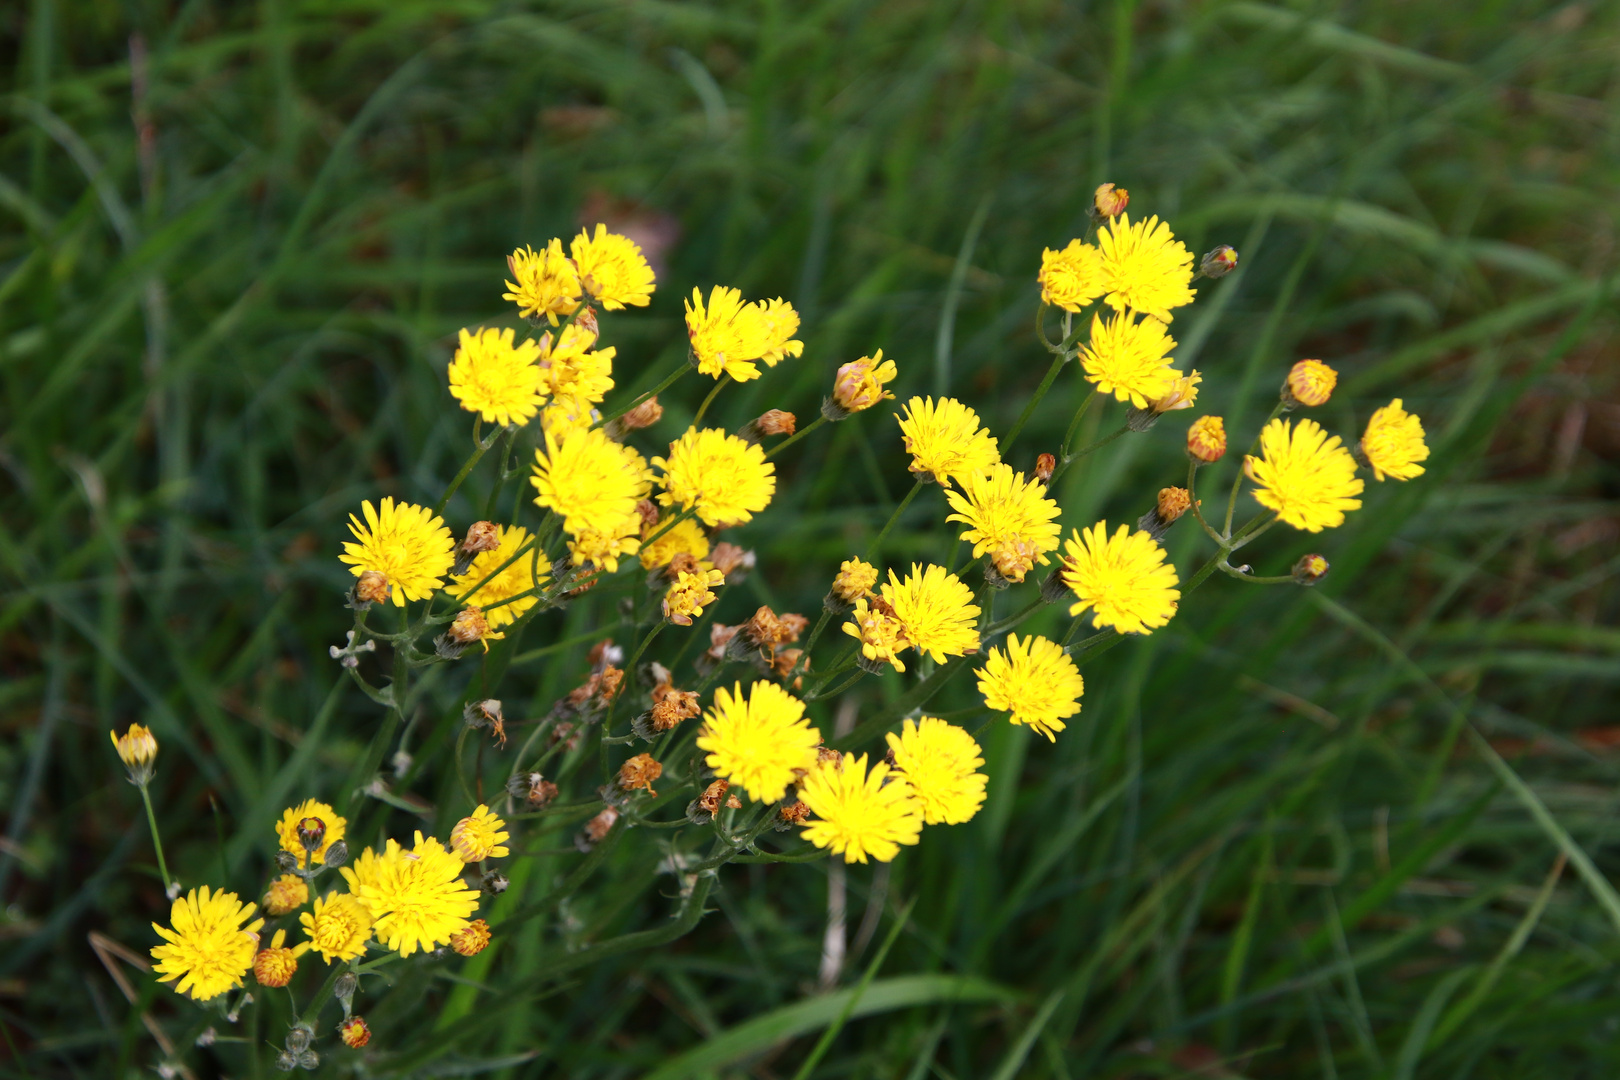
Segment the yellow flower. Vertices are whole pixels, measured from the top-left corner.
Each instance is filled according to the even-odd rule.
[[[592,349],[598,339],[595,333],[574,322],[562,330],[555,341],[550,333],[543,335],[537,349],[543,389],[560,401],[570,401],[576,408],[582,403],[599,403],[615,385],[611,374],[616,348]]]
[[[510,853],[504,843],[509,837],[502,819],[491,811],[487,805],[480,804],[471,815],[460,820],[453,828],[450,835],[450,848],[465,863],[478,862],[488,858],[504,858]]]
[[[286,810],[275,827],[281,849],[301,859],[306,851],[298,835],[300,822],[312,818],[317,819],[322,823],[324,830],[321,841],[312,851],[312,865],[319,866],[331,844],[345,838],[346,820],[337,814],[331,805],[312,799],[307,800]]]
[[[1187,439],[1188,454],[1201,463],[1212,463],[1220,459],[1225,454],[1227,447],[1223,417],[1211,415],[1196,419],[1189,428]]]
[[[831,589],[832,594],[845,603],[851,603],[868,593],[879,577],[876,567],[856,557],[842,562]]]
[[[513,329],[481,328],[475,335],[464,328],[459,333],[459,346],[448,370],[450,392],[467,411],[479,414],[484,421],[504,425],[525,423],[535,416],[545,399],[541,382],[541,369],[534,363],[540,354],[540,345],[528,339],[515,346]]]
[[[1083,348],[1082,361],[1086,377],[1102,392],[1144,409],[1171,392],[1180,373],[1171,366],[1173,358],[1167,354],[1177,345],[1169,336],[1164,323],[1151,317],[1134,322],[1128,313],[1121,313],[1105,323],[1100,315],[1094,315],[1090,339]]]
[[[972,590],[955,575],[938,565],[921,566],[913,564],[911,571],[902,583],[891,569],[888,582],[880,591],[904,629],[906,641],[919,652],[929,654],[936,663],[943,663],[947,655],[965,655],[978,651],[979,637],[974,624],[981,610],[974,603]]]
[[[541,424],[543,432],[560,441],[572,432],[589,430],[600,418],[600,414],[589,400],[568,396],[554,399],[541,410]]]
[[[1152,403],[1152,410],[1157,413],[1187,409],[1195,406],[1198,395],[1198,386],[1201,382],[1201,374],[1196,369],[1185,375],[1172,368],[1171,373],[1174,377],[1163,395],[1156,401]]]
[[[571,243],[570,249],[578,274],[579,282],[584,291],[599,300],[603,308],[610,311],[621,310],[627,305],[646,307],[655,288],[655,275],[639,246],[626,237],[608,232],[605,225],[598,223],[593,237],[585,228]]]
[[[686,320],[691,348],[700,373],[718,378],[724,373],[739,382],[757,378],[760,373],[754,361],[762,357],[771,343],[757,306],[744,303],[738,289],[717,285],[712,288],[706,307],[699,290],[694,289],[691,300],[685,303]]]
[[[435,839],[425,837],[417,831],[412,851],[404,851],[396,840],[388,839],[385,852],[368,862],[364,857],[354,870],[341,869],[356,896],[374,916],[373,928],[378,940],[404,958],[418,950],[447,944],[454,933],[464,928],[478,903],[478,892],[466,886],[461,879],[464,863]]]
[[[907,668],[897,655],[910,646],[903,626],[893,614],[893,609],[885,600],[870,600],[863,596],[855,600],[850,622],[843,624],[843,631],[857,640],[866,659],[875,663],[889,663],[895,671],[903,673]],[[877,573],[873,569],[873,580]]]
[[[792,338],[800,326],[800,317],[791,303],[779,298],[754,304],[764,347],[760,357],[768,366],[773,367],[786,357],[800,357],[803,351],[803,342]]]
[[[441,586],[444,575],[454,563],[454,540],[442,519],[427,508],[405,503],[396,504],[392,497],[384,497],[376,510],[368,499],[362,503],[363,523],[351,513],[349,526],[356,542],[344,542],[340,561],[350,565],[352,574],[357,577],[368,570],[383,574],[393,587],[392,598],[396,606],[404,607],[407,600],[424,600]]]
[[[1193,256],[1183,243],[1174,239],[1168,227],[1155,216],[1133,225],[1127,213],[1122,213],[1101,229],[1098,238],[1106,302],[1117,311],[1129,309],[1152,316],[1164,322],[1172,321],[1171,309],[1190,303],[1195,298],[1191,288]]]
[[[509,269],[516,282],[506,281],[508,291],[501,299],[516,301],[523,317],[544,315],[552,325],[558,325],[559,317],[571,314],[577,309],[581,291],[578,276],[573,262],[564,255],[561,240],[555,238],[539,253],[527,247],[515,251],[508,258]]]
[[[538,597],[533,595],[512,599],[541,586],[550,574],[550,562],[538,546],[512,561],[514,557],[532,538],[522,526],[498,526],[498,547],[476,554],[466,573],[450,577],[459,594],[458,603],[481,608],[489,629],[496,630],[515,621],[538,602]]]
[[[1285,380],[1284,391],[1284,400],[1291,398],[1298,403],[1311,407],[1320,406],[1329,400],[1337,381],[1337,373],[1332,367],[1316,359],[1303,359],[1293,365]]]
[[[887,733],[886,738],[894,760],[895,772],[909,784],[926,824],[958,824],[971,820],[986,799],[987,776],[975,770],[984,764],[980,747],[968,732],[937,718],[924,716],[917,720],[906,719],[901,734]]]
[[[1356,497],[1364,490],[1364,482],[1355,475],[1356,462],[1337,436],[1330,437],[1314,420],[1302,419],[1291,429],[1288,421],[1273,418],[1261,432],[1261,457],[1245,456],[1244,473],[1257,485],[1253,495],[1259,503],[1277,512],[1281,520],[1297,528],[1313,532],[1343,524],[1346,512],[1359,509],[1362,503]]]
[[[619,558],[636,555],[642,545],[639,536],[641,524],[640,515],[632,513],[612,527],[602,531],[588,530],[579,532],[568,544],[573,565],[580,566],[591,564],[610,573],[617,572]]]
[[[884,360],[882,350],[878,349],[871,357],[864,356],[837,368],[832,398],[836,405],[848,413],[862,411],[886,399],[893,399],[893,394],[885,391],[885,385],[897,378],[897,368],[893,360]]]
[[[679,521],[654,539],[641,545],[640,560],[643,567],[649,570],[668,565],[677,554],[688,554],[700,562],[707,559],[711,550],[710,538],[700,524],[691,518]]]
[[[155,769],[155,760],[158,750],[158,744],[150,729],[137,723],[132,723],[122,737],[115,730],[108,733],[120,759],[126,766],[131,783],[141,785],[149,783]]]
[[[1404,411],[1402,399],[1395,399],[1388,405],[1374,411],[1360,444],[1361,451],[1380,482],[1387,476],[1402,481],[1411,480],[1426,471],[1419,463],[1429,458],[1429,450],[1424,440],[1424,431],[1419,417]]]
[[[716,568],[691,573],[686,571],[679,572],[677,580],[670,585],[662,602],[664,616],[676,625],[690,626],[695,618],[701,616],[704,607],[714,602],[717,596],[710,588],[724,584],[725,575]]]
[[[961,479],[962,491],[947,490],[947,500],[956,512],[945,519],[967,524],[960,538],[973,543],[974,558],[989,552],[998,571],[1009,580],[1021,582],[1035,563],[1047,564],[1046,553],[1059,547],[1060,526],[1055,522],[1061,511],[1055,501],[1045,498],[1046,485],[1030,480],[1003,463],[998,463],[986,474],[969,474]]]
[[[845,861],[865,863],[869,856],[881,862],[889,862],[898,854],[900,845],[916,845],[924,821],[920,808],[904,778],[891,778],[888,764],[879,761],[867,773],[867,755],[856,758],[847,752],[841,760],[818,764],[805,778],[799,797],[818,817],[808,823],[801,835],[816,846],[843,855]]]
[[[561,435],[546,431],[544,451],[537,448],[531,483],[538,492],[535,504],[563,515],[565,531],[575,536],[588,532],[611,533],[635,514],[635,505],[649,492],[651,475],[644,458],[632,447],[612,441],[601,428],[586,430],[574,430]]]
[[[1061,250],[1044,249],[1038,278],[1043,303],[1056,306],[1070,312],[1079,312],[1105,292],[1102,257],[1098,248],[1075,239]]]
[[[913,458],[910,470],[948,486],[953,478],[958,480],[970,474],[986,472],[1000,460],[996,439],[980,426],[976,412],[955,399],[942,397],[937,403],[931,398],[914,397],[905,404],[903,414],[898,417],[905,449]]]
[[[262,902],[265,913],[273,917],[279,917],[303,906],[309,900],[309,890],[304,880],[296,875],[288,873],[280,876],[270,883]]]
[[[1022,641],[1015,635],[1010,635],[1006,650],[992,647],[984,667],[977,672],[978,686],[988,708],[1009,713],[1009,722],[1016,724],[1026,724],[1055,742],[1055,733],[1065,728],[1064,720],[1078,713],[1084,684],[1077,666],[1060,645],[1043,637],[1031,636]]]
[[[171,909],[171,929],[152,924],[154,931],[167,942],[151,949],[160,983],[178,979],[174,989],[201,1003],[242,984],[242,976],[251,968],[259,939],[257,931],[263,926],[263,918],[241,925],[254,914],[254,905],[241,903],[236,893],[210,890],[206,885],[174,900]]]
[[[285,987],[297,970],[297,952],[284,946],[286,931],[279,928],[275,933],[269,947],[258,951],[252,965],[256,980],[260,985],[272,988]]]
[[[670,448],[668,458],[654,457],[651,462],[664,472],[658,483],[664,488],[658,500],[664,506],[678,504],[684,509],[695,509],[698,518],[710,526],[728,526],[746,522],[770,503],[776,489],[775,466],[766,460],[763,448],[718,429],[700,429],[689,428]]]
[[[757,803],[780,800],[799,772],[815,764],[821,735],[804,717],[804,704],[775,683],[756,680],[745,699],[738,683],[730,693],[722,687],[715,691],[712,708],[705,716],[705,723],[695,743],[708,753],[705,759],[715,776],[741,786]]]
[[[318,950],[325,962],[344,961],[363,955],[372,931],[373,916],[366,904],[353,893],[339,893],[335,891],[315,900],[312,911],[300,913],[299,920],[308,940],[298,951]],[[346,876],[352,873],[346,866],[342,871]]]
[[[1071,617],[1092,609],[1095,625],[1114,628],[1121,633],[1148,633],[1154,628],[1165,626],[1176,611],[1179,598],[1178,578],[1174,567],[1166,563],[1164,549],[1146,532],[1123,525],[1109,538],[1106,521],[1100,521],[1085,531],[1074,533],[1066,545],[1066,556],[1062,579],[1079,598],[1069,611]]]

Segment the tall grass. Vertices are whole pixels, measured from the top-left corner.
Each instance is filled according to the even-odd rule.
[[[3,46],[14,81],[0,114],[0,665],[0,807],[0,1022],[7,1070],[19,1076],[133,1076],[158,1060],[152,1028],[184,1046],[201,1022],[135,968],[166,905],[135,804],[107,752],[105,730],[139,720],[165,744],[164,832],[178,877],[256,889],[271,851],[268,823],[290,800],[342,787],[377,720],[325,652],[347,625],[337,553],[344,513],[377,492],[418,500],[441,489],[465,451],[442,381],[456,328],[498,321],[503,253],[572,230],[585,203],[625,199],[680,226],[651,309],[614,322],[621,388],[646,387],[681,354],[680,295],[718,280],[793,300],[806,315],[806,355],[719,399],[728,427],[773,406],[813,413],[829,362],[881,347],[901,364],[900,390],[994,401],[1005,431],[1045,367],[1033,330],[1037,254],[1081,231],[1091,187],[1112,179],[1199,249],[1232,242],[1244,266],[1176,324],[1181,358],[1206,372],[1206,400],[1245,441],[1288,362],[1326,357],[1347,376],[1325,412],[1344,431],[1396,394],[1428,419],[1435,454],[1420,482],[1371,490],[1357,527],[1320,537],[1333,574],[1312,594],[1213,580],[1168,628],[1088,666],[1085,710],[1047,753],[1008,724],[987,733],[992,799],[981,816],[881,869],[850,868],[848,951],[835,988],[817,987],[828,915],[827,865],[729,871],[703,921],[677,945],[562,974],[570,949],[666,919],[674,880],[630,854],[607,857],[594,900],[521,920],[582,857],[555,845],[519,864],[491,922],[510,920],[496,949],[395,988],[371,1008],[377,1076],[790,1077],[826,1030],[837,1030],[814,1075],[905,1078],[1158,1076],[1521,1077],[1615,1075],[1620,910],[1613,892],[1615,613],[1614,261],[1618,11],[1598,3],[917,2],[731,3],[145,3],[33,0],[6,13]],[[847,423],[786,462],[779,496],[803,527],[789,536],[739,530],[761,561],[736,609],[814,610],[831,569],[889,516],[907,482],[892,429]],[[1059,485],[1065,526],[1135,516],[1185,469],[1171,438],[1139,439]],[[515,661],[527,716],[548,709],[613,609],[588,597],[535,635]],[[239,1076],[269,1073],[269,1011],[255,1010],[196,1060]],[[1044,400],[1018,447],[1028,458],[1059,439],[1079,391],[1066,382]],[[903,520],[895,555],[940,544],[938,521],[918,507]],[[1301,543],[1279,530],[1250,550],[1261,572],[1282,573]],[[396,825],[434,821],[442,790],[398,791]],[[424,715],[458,701],[463,673],[427,687]],[[965,684],[938,699],[947,712],[978,704]],[[867,680],[873,708],[897,687]]]

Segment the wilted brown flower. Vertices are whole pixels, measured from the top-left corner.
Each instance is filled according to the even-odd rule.
[[[355,595],[357,600],[364,603],[385,603],[391,598],[391,585],[387,577],[380,572],[368,570],[361,574],[355,586]]]
[[[780,808],[779,813],[781,820],[790,825],[799,825],[804,823],[810,815],[810,807],[800,800],[796,800],[792,803]]]
[[[729,789],[729,781],[722,779],[718,779],[709,784],[697,801],[700,808],[706,813],[713,815],[717,813]]]
[[[662,775],[663,765],[646,753],[640,753],[625,761],[620,768],[617,782],[620,788],[626,791],[645,789],[650,796],[657,796],[651,785]]]
[[[753,552],[727,542],[722,542],[714,546],[710,554],[710,563],[728,578],[728,584],[738,584],[738,581],[729,580],[734,573],[750,571],[755,565],[756,558]]]

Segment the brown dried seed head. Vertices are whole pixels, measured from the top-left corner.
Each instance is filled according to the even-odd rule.
[[[574,324],[582,329],[594,339],[599,336],[599,325],[597,316],[594,308],[590,306],[585,306],[577,312]]]
[[[594,669],[600,667],[609,656],[609,651],[614,648],[613,639],[609,638],[601,641],[592,647],[587,656],[588,665]]]
[[[842,767],[842,755],[837,751],[824,745],[817,747],[817,752],[818,764],[824,764],[831,763],[841,769]]]
[[[469,606],[456,614],[449,627],[447,634],[451,640],[464,645],[481,640],[488,632],[488,624],[480,608],[476,606]]]
[[[717,813],[729,789],[729,782],[723,779],[717,779],[708,786],[698,800],[699,807],[704,811],[712,815]]]
[[[1034,567],[1040,553],[1034,544],[1014,535],[991,552],[991,561],[997,572],[1003,577],[1012,582],[1022,582],[1030,570]]]
[[[628,430],[640,430],[651,426],[661,419],[664,411],[656,396],[654,396],[632,408],[617,421]]]
[[[526,800],[532,807],[539,808],[549,804],[558,794],[559,789],[556,784],[548,780],[539,777],[530,785]]]
[[[689,552],[678,552],[671,559],[664,571],[665,576],[671,580],[678,580],[681,573],[692,574],[698,574],[701,569],[699,560]]]
[[[1186,489],[1178,487],[1168,487],[1160,490],[1157,499],[1157,513],[1160,520],[1167,524],[1175,521],[1191,508],[1192,501],[1189,493]]]
[[[810,808],[802,801],[796,800],[791,804],[781,807],[779,813],[782,820],[792,825],[800,825],[809,818]]]
[[[608,664],[599,675],[592,678],[599,678],[598,694],[604,702],[612,700],[621,689],[625,673],[620,669]]]
[[[728,796],[725,804],[727,808],[735,810],[743,808],[739,799],[734,793]]]
[[[358,601],[369,603],[386,603],[391,597],[391,585],[387,577],[380,572],[367,570],[361,574],[355,586],[355,594]]]
[[[470,526],[460,548],[463,553],[474,554],[495,550],[499,545],[499,528],[493,521],[477,521]]]
[[[728,576],[739,570],[751,570],[755,564],[755,556],[753,552],[731,543],[721,542],[714,547],[710,555],[711,564],[723,574]]]
[[[1055,471],[1057,463],[1055,456],[1049,453],[1043,453],[1038,456],[1034,472],[1035,478],[1043,484],[1049,483]]]
[[[727,647],[731,641],[741,630],[741,626],[727,626],[716,623],[711,625],[711,644],[706,653],[710,658],[717,660],[724,659]]]
[[[765,412],[754,421],[762,435],[768,436],[785,435],[793,435],[796,430],[796,418],[794,414],[782,410],[772,409]]]
[[[640,753],[630,758],[621,765],[618,778],[618,784],[623,790],[630,791],[644,789],[651,795],[657,795],[651,786],[662,774],[663,766],[646,753]]]
[[[651,500],[643,499],[636,505],[636,511],[641,521],[643,535],[647,534],[658,525],[660,518],[660,511],[656,503]]]
[[[582,830],[586,839],[592,843],[597,843],[604,839],[615,823],[619,815],[616,809],[609,806],[587,822]]]

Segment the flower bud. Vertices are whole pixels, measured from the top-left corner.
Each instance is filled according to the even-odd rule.
[[[1223,419],[1218,416],[1204,416],[1195,421],[1189,429],[1187,439],[1187,452],[1194,461],[1205,464],[1213,463],[1221,458],[1226,452],[1226,438]]]
[[[301,907],[308,901],[309,895],[308,887],[303,879],[293,874],[283,874],[271,882],[263,899],[263,906],[266,914],[277,918]],[[282,851],[278,855],[285,855],[296,864],[296,858],[289,853]]]
[[[488,632],[488,624],[480,608],[476,606],[470,606],[455,614],[446,635],[458,645],[465,646],[482,639]]]
[[[121,737],[114,731],[108,732],[118,756],[125,766],[131,783],[143,786],[149,782],[155,769],[155,758],[158,751],[158,744],[150,729],[138,724],[132,724]]]
[[[1138,523],[1138,527],[1147,532],[1156,540],[1160,540],[1170,526],[1190,509],[1192,504],[1191,496],[1187,490],[1179,487],[1168,487],[1161,490],[1158,495],[1155,508],[1143,516]]]
[[[450,946],[460,955],[466,957],[474,956],[485,949],[493,938],[487,921],[483,919],[473,919],[468,925],[451,935]]]
[[[349,853],[346,841],[339,839],[327,847],[323,860],[325,866],[331,868],[337,868],[342,866],[347,862]]]
[[[1191,408],[1196,404],[1198,393],[1197,388],[1201,380],[1201,373],[1194,369],[1187,375],[1179,375],[1170,385],[1166,392],[1151,405],[1152,411],[1157,414]]]
[[[710,563],[725,576],[726,584],[735,586],[741,583],[755,566],[757,561],[755,552],[727,542],[721,542],[714,547],[710,554]]]
[[[300,862],[297,856],[285,850],[278,850],[275,854],[275,861],[279,869],[288,871],[295,870],[300,866]]]
[[[339,1028],[340,1038],[344,1045],[352,1049],[359,1049],[369,1044],[371,1033],[365,1020],[359,1016],[351,1016],[340,1023]]]
[[[1034,472],[1035,479],[1044,484],[1049,484],[1056,469],[1057,463],[1056,457],[1049,453],[1043,453],[1038,456]]]
[[[297,1068],[297,1060],[296,1056],[284,1051],[277,1055],[275,1062],[275,1066],[279,1071],[286,1072],[290,1072]]]
[[[886,399],[892,399],[893,395],[885,390],[885,385],[897,378],[897,368],[892,360],[885,361],[880,348],[870,357],[865,356],[841,366],[836,373],[833,394],[824,401],[822,409],[823,416],[830,421],[840,421],[855,413],[869,408]]]
[[[1096,220],[1101,221],[1115,217],[1125,211],[1129,202],[1129,192],[1123,188],[1119,188],[1109,181],[1100,185],[1095,191],[1090,215]]]
[[[312,1049],[306,1049],[297,1056],[297,1066],[306,1071],[314,1071],[319,1067],[320,1059],[318,1053]]]
[[[354,598],[357,603],[364,604],[387,603],[391,596],[391,585],[388,578],[380,572],[367,570],[360,575],[354,587]]]
[[[1315,407],[1327,403],[1337,382],[1337,374],[1333,368],[1316,359],[1304,359],[1293,365],[1285,381],[1280,398],[1291,407],[1301,405]]]
[[[1229,245],[1220,245],[1203,255],[1200,266],[1200,274],[1205,277],[1215,279],[1224,276],[1237,267],[1239,260],[1239,253]]]
[[[796,430],[796,419],[795,414],[772,408],[743,426],[737,433],[740,438],[751,444],[759,443],[765,437],[794,434]]]
[[[310,1029],[302,1024],[297,1024],[290,1029],[284,1043],[285,1048],[292,1054],[297,1055],[308,1049],[311,1039],[312,1033]]]
[[[640,430],[651,426],[660,420],[664,411],[655,394],[626,412],[619,420],[627,430]]]
[[[1071,595],[1068,584],[1064,581],[1062,576],[1064,564],[1060,562],[1041,582],[1040,595],[1043,602],[1048,604],[1055,603]]]
[[[269,947],[259,950],[254,957],[253,966],[254,975],[260,985],[271,988],[286,987],[296,972],[298,964],[294,950],[284,947],[285,931],[277,931]]]
[[[576,848],[586,854],[606,837],[618,819],[619,811],[610,806],[603,810],[587,822],[575,839]]]
[[[641,531],[644,536],[649,534],[659,523],[661,515],[657,504],[650,500],[644,498],[636,505],[636,512],[641,522]]]
[[[299,820],[296,825],[296,834],[301,845],[308,851],[312,852],[320,848],[326,832],[327,826],[323,819],[313,816],[309,816]]]
[[[334,986],[333,991],[335,997],[348,1012],[358,986],[358,977],[351,972],[344,972],[338,979]]]
[[[1021,537],[1011,536],[1000,544],[989,553],[985,576],[986,583],[997,589],[1005,588],[1007,583],[1022,583],[1041,557],[1038,548],[1031,542]],[[998,584],[996,577],[1005,583]]]
[[[1330,568],[1328,560],[1320,554],[1306,554],[1292,567],[1292,575],[1295,582],[1303,586],[1313,586],[1325,577]]]

